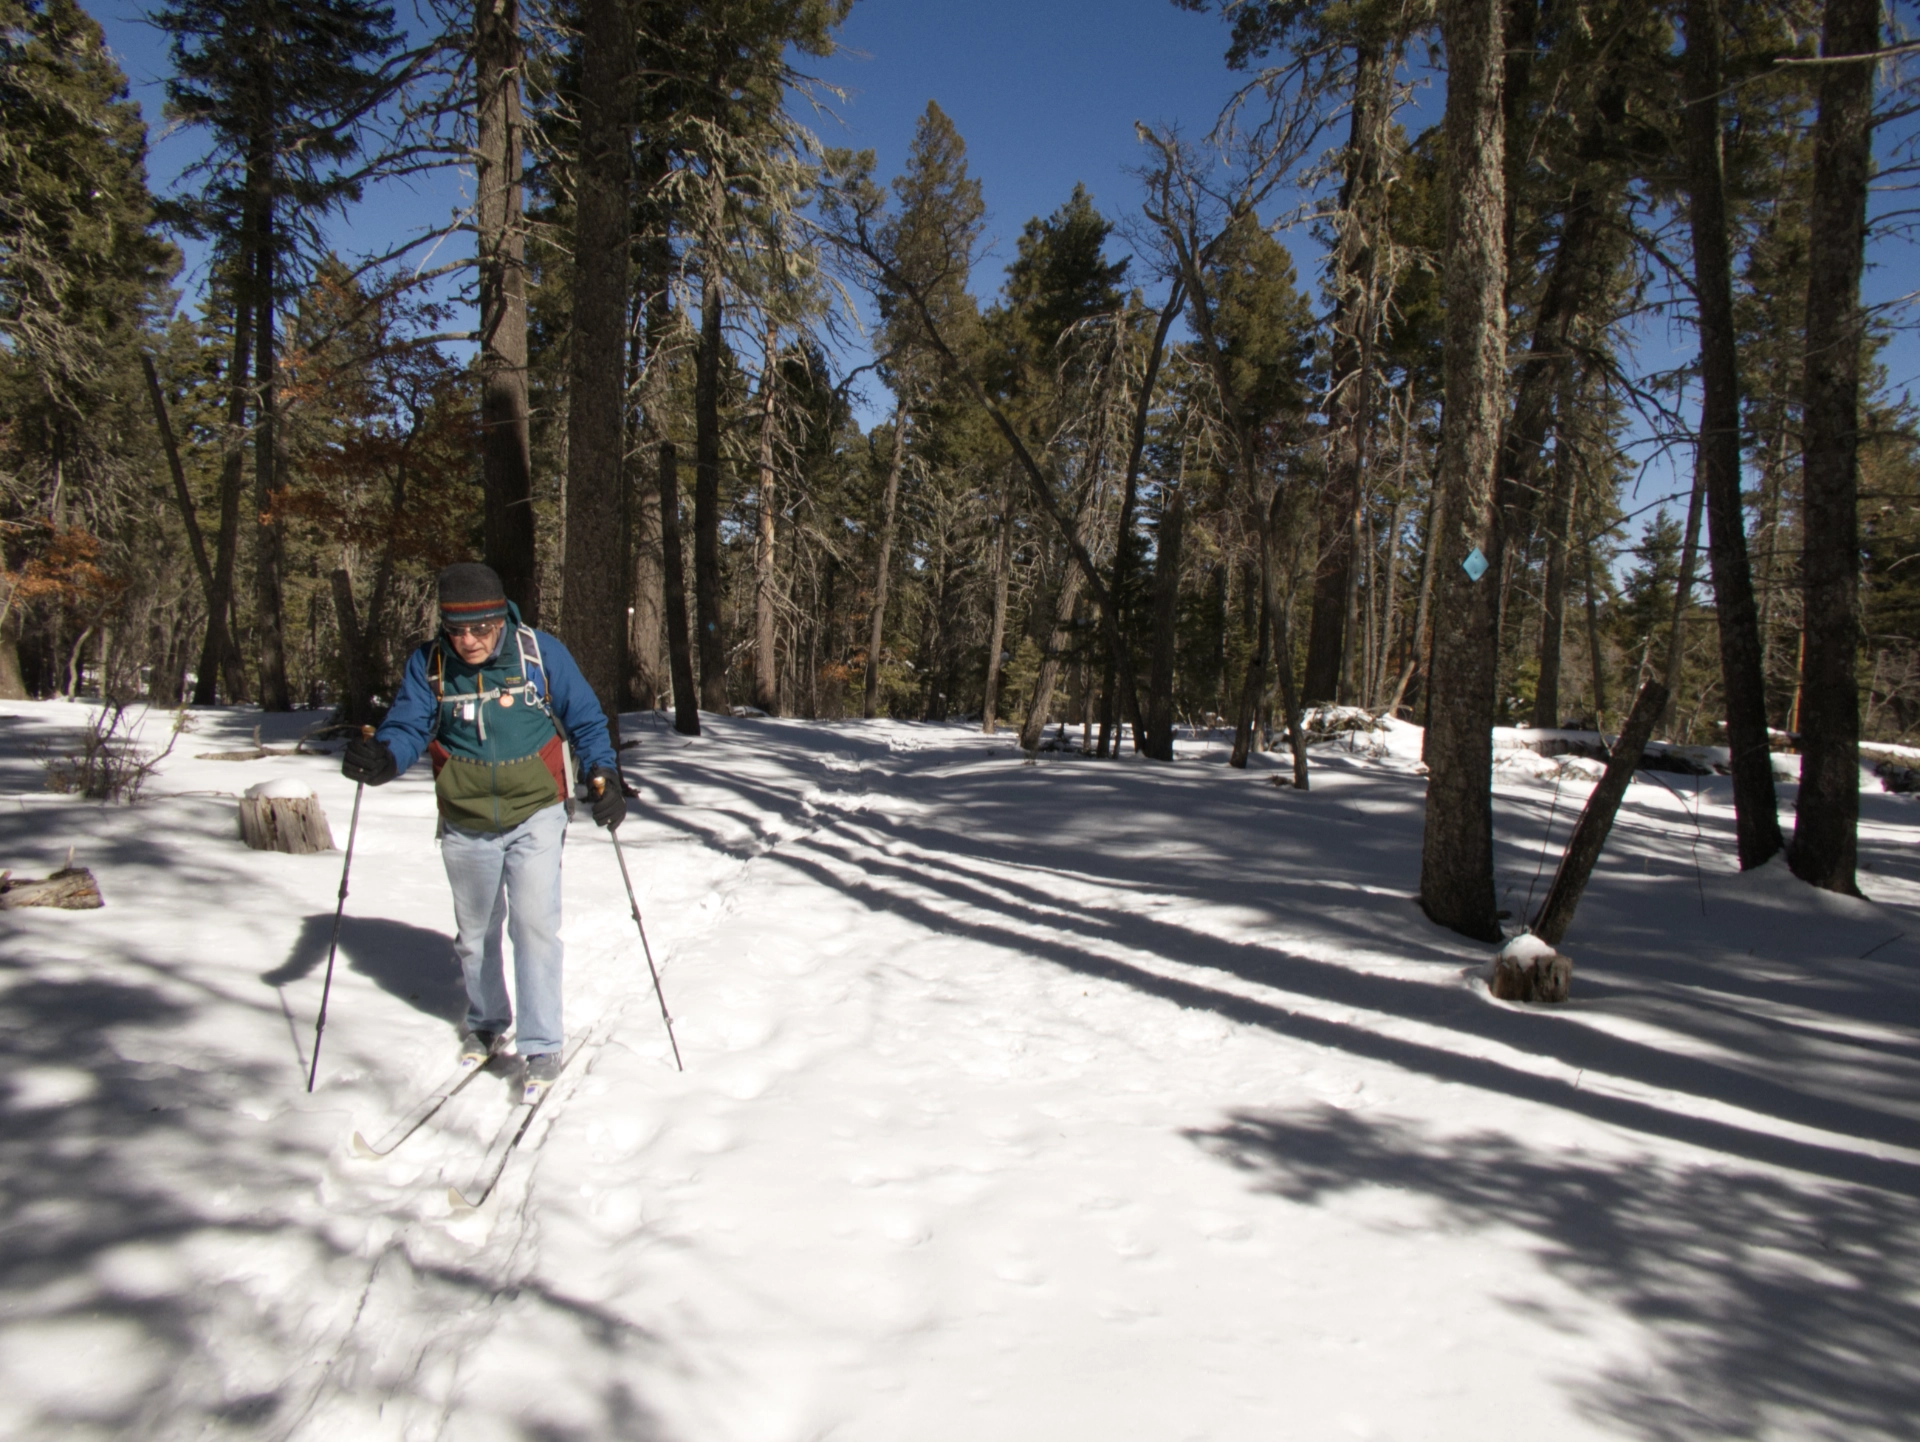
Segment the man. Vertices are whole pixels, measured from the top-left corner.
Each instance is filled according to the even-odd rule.
[[[396,701],[375,735],[350,742],[342,769],[348,779],[378,786],[403,773],[425,750],[432,756],[444,862],[453,894],[457,933],[455,948],[470,998],[461,1065],[482,1065],[517,1018],[516,1049],[526,1061],[529,1092],[548,1087],[560,1072],[562,1041],[561,855],[567,822],[565,744],[572,742],[582,780],[602,783],[591,807],[595,822],[611,830],[625,818],[625,804],[607,719],[574,660],[554,636],[523,626],[496,573],[484,564],[464,563],[447,568],[438,578],[440,633],[411,655]],[[504,979],[503,926],[513,940],[517,1004],[510,1004]]]

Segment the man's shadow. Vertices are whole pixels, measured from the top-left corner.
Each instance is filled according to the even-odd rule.
[[[340,951],[350,968],[425,1014],[456,1024],[464,1017],[467,1003],[464,983],[447,935],[387,918],[358,918],[350,916],[341,919]],[[300,933],[285,962],[260,977],[262,983],[279,988],[305,978],[324,965],[334,922],[331,912],[305,917]]]

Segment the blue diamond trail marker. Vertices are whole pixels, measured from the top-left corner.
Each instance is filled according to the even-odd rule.
[[[1478,582],[1489,568],[1489,562],[1477,545],[1461,564],[1473,582]]]

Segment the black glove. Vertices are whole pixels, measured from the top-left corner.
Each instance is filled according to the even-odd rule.
[[[604,766],[591,769],[588,778],[589,789],[594,791],[591,807],[591,813],[596,825],[612,830],[618,827],[625,817],[627,808],[621,780],[617,772]],[[601,787],[595,788],[595,782],[605,782]]]
[[[350,741],[344,752],[342,771],[346,779],[373,786],[382,785],[391,780],[399,773],[392,751],[385,742],[373,737],[357,736]]]

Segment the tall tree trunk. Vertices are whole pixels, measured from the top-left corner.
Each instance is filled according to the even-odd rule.
[[[1154,582],[1154,623],[1148,694],[1144,708],[1145,752],[1152,759],[1171,762],[1174,758],[1174,690],[1176,666],[1179,574],[1184,535],[1185,505],[1184,483],[1177,484],[1165,501],[1156,537],[1156,558]]]
[[[659,449],[658,478],[662,539],[665,622],[675,713],[675,730],[682,735],[697,736],[701,733],[687,617],[676,452],[672,443],[662,443]]]
[[[628,642],[630,673],[635,705],[642,709],[653,710],[672,684],[662,647],[664,616],[664,552],[658,483],[643,475],[629,481],[638,485],[632,499],[632,610]]]
[[[656,484],[643,463],[628,468],[627,493],[630,522],[631,587],[627,646],[629,687],[633,706],[652,711],[670,683],[666,675],[661,645],[664,608],[659,496]],[[642,357],[637,338],[629,347],[628,387],[630,391],[639,384]],[[639,437],[651,435],[644,409],[629,417],[630,444],[637,450]]]
[[[1429,623],[1435,570],[1440,551],[1440,530],[1443,514],[1439,504],[1440,491],[1437,484],[1430,487],[1427,511],[1420,582],[1413,625],[1408,642],[1408,649],[1394,694],[1387,707],[1388,714],[1397,716],[1404,702],[1410,684],[1430,651]],[[1430,686],[1423,684],[1423,690],[1430,692]]]
[[[658,707],[673,685],[664,645],[665,610],[663,525],[657,477],[641,466],[629,477],[632,527],[633,587],[629,648],[631,684],[639,704],[648,709]],[[641,273],[637,284],[644,313],[644,361],[646,378],[632,432],[636,451],[643,436],[647,451],[656,456],[662,436],[659,413],[665,399],[667,378],[661,352],[672,320],[667,305],[667,292],[674,261],[662,229],[641,248]],[[639,371],[642,358],[634,358],[631,369]],[[643,194],[648,183],[643,177],[640,186]]]
[[[0,618],[0,700],[29,700],[29,694],[19,657],[20,612],[16,608],[8,607]]]
[[[337,629],[341,643],[345,688],[341,712],[344,722],[357,727],[371,720],[371,700],[372,686],[365,638],[359,621],[350,572],[342,567],[331,571],[330,582]]]
[[[538,624],[539,604],[530,450],[523,174],[522,49],[518,0],[474,0],[474,37],[477,137],[475,161],[478,268],[480,406],[484,506],[483,553],[528,624]]]
[[[755,560],[755,676],[754,705],[771,716],[779,713],[776,638],[777,605],[776,534],[777,496],[775,462],[777,327],[768,325],[761,388],[761,421],[758,462],[758,529]]]
[[[720,373],[724,342],[720,218],[722,198],[718,175],[710,178],[709,214],[704,234],[700,340],[697,357],[695,407],[696,435],[696,472],[694,542],[696,615],[701,675],[701,706],[722,715],[729,711],[727,678],[728,652],[721,616],[720,511],[721,440],[719,406]]]
[[[1005,641],[1014,516],[1013,511],[1013,483],[1009,481],[1004,500],[995,545],[993,604],[987,667],[983,696],[983,733],[989,735],[995,734]]]
[[[1084,579],[1084,573],[1069,563],[1063,566],[1054,608],[1054,613],[1028,712],[1020,734],[1020,747],[1031,754],[1038,750],[1050,712],[1063,658],[1071,643],[1071,627]]]
[[[1782,505],[1785,476],[1788,420],[1785,405],[1776,401],[1766,447],[1756,541],[1765,538],[1758,560],[1757,592],[1763,677],[1772,688],[1777,674],[1775,658],[1777,612],[1782,587],[1779,571]]]
[[[282,590],[283,524],[276,514],[282,468],[278,422],[275,313],[277,236],[275,232],[274,179],[269,138],[258,138],[249,159],[248,187],[255,193],[256,217],[253,290],[256,400],[254,491],[255,529],[255,621],[259,651],[260,703],[268,711],[286,711],[291,705],[285,657]]]
[[[241,660],[227,624],[227,608],[216,606],[217,592],[214,573],[187,481],[165,398],[152,358],[143,352],[141,357],[150,399],[168,464],[175,497],[209,611],[208,647],[219,655],[230,694],[240,688]]]
[[[938,539],[929,577],[931,605],[926,608],[923,642],[921,650],[923,685],[922,719],[929,722],[944,721],[948,714],[946,682],[948,649],[951,631],[947,621],[953,602],[952,591],[954,570],[947,538],[942,534]]]
[[[1272,641],[1275,670],[1294,771],[1294,785],[1297,790],[1310,790],[1309,759],[1302,715],[1302,705],[1293,672],[1294,648],[1291,621],[1293,597],[1290,593],[1283,601],[1274,590],[1267,595],[1267,604],[1272,614]],[[1277,495],[1274,510],[1276,531],[1281,498]],[[1270,579],[1277,587],[1277,574],[1270,573]]]
[[[1366,483],[1367,462],[1363,461],[1352,510],[1348,518],[1347,581],[1338,684],[1336,699],[1342,704],[1352,704],[1356,694],[1355,671],[1356,651],[1364,664],[1364,645],[1361,635],[1362,616],[1361,589],[1368,584],[1369,560],[1365,548],[1370,526],[1367,517],[1369,505]]]
[[[1559,405],[1559,436],[1555,452],[1553,482],[1548,515],[1548,542],[1538,680],[1531,724],[1536,728],[1558,728],[1561,719],[1559,694],[1565,621],[1571,523],[1578,484],[1578,472],[1572,440],[1574,392],[1570,366],[1563,374]]]
[[[1347,654],[1343,659],[1343,683],[1347,688],[1347,699],[1364,707],[1370,705],[1374,673],[1380,559],[1364,503],[1355,513],[1354,549],[1356,558],[1364,557],[1364,563],[1351,567],[1353,600],[1349,604]],[[1358,678],[1354,677],[1354,653],[1358,651]]]
[[[213,572],[215,589],[209,604],[209,626],[202,652],[192,701],[197,705],[211,705],[215,701],[223,634],[236,649],[237,641],[232,632],[234,584],[238,548],[240,503],[244,477],[246,436],[245,423],[252,344],[253,308],[245,299],[235,299],[234,345],[229,367],[225,442],[220,491],[220,518]],[[243,674],[229,675],[226,699],[230,704],[247,698]],[[242,291],[244,282],[236,282],[236,293]],[[243,221],[243,229],[252,226],[250,218]]]
[[[362,647],[366,657],[368,683],[373,692],[387,687],[390,672],[386,637],[388,606],[395,571],[400,530],[397,525],[389,529],[376,567],[374,586],[360,628]],[[390,515],[397,518],[403,514],[406,502],[408,472],[404,456],[396,467],[390,497]]]
[[[1740,866],[1759,866],[1782,848],[1767,726],[1758,622],[1747,555],[1742,501],[1738,362],[1722,152],[1720,22],[1717,0],[1687,0],[1685,73],[1688,95],[1683,121],[1700,337],[1702,398],[1700,452],[1706,480],[1711,571],[1716,600]]]
[[[1856,894],[1859,717],[1856,657],[1860,634],[1857,496],[1860,367],[1865,321],[1859,300],[1872,150],[1873,64],[1863,62],[1823,66],[1815,138],[1814,186],[1810,225],[1803,434],[1804,487],[1802,775],[1791,862],[1796,875],[1825,889]],[[1826,0],[1822,56],[1862,55],[1878,48],[1880,0]]]
[[[1604,731],[1607,705],[1605,677],[1606,668],[1599,626],[1592,536],[1585,538],[1584,550],[1585,568],[1585,606],[1589,655],[1593,688],[1593,721],[1596,730]]]
[[[1184,286],[1176,280],[1161,310],[1140,383],[1130,431],[1128,460],[1124,480],[1111,583],[1111,608],[1126,606],[1136,562],[1134,527],[1138,504],[1138,481],[1158,375],[1171,327],[1184,305]],[[1143,748],[1136,678],[1121,667],[1131,658],[1130,646],[1125,657],[1112,640],[1123,634],[1124,618],[1117,613],[1103,629],[1109,639],[1105,664],[1100,755],[1109,755],[1108,744],[1112,739],[1112,756],[1120,754],[1116,726],[1122,718],[1133,726],[1135,752]]]
[[[1411,440],[1412,393],[1410,386],[1406,397],[1396,485],[1396,499],[1391,512],[1386,548],[1384,593],[1380,623],[1376,674],[1371,678],[1366,704],[1371,708],[1379,705],[1391,664],[1399,600],[1400,545],[1406,520],[1409,495],[1406,484]]]
[[[1354,525],[1373,421],[1372,354],[1376,315],[1373,193],[1379,183],[1391,71],[1381,42],[1372,39],[1356,49],[1350,128],[1339,208],[1343,228],[1335,258],[1337,295],[1333,321],[1332,379],[1329,424],[1332,453],[1320,511],[1320,560],[1315,575],[1302,694],[1308,703],[1339,700],[1343,665],[1350,655],[1348,642],[1355,557]]]
[[[1691,605],[1706,485],[1705,468],[1697,464],[1682,545],[1668,649],[1662,680],[1668,694],[1666,710],[1658,719],[1659,724],[1670,728],[1673,720],[1676,693],[1683,663],[1686,614]]]
[[[869,641],[864,682],[863,718],[870,720],[877,717],[879,689],[879,673],[889,586],[899,480],[903,466],[907,417],[903,403],[898,403],[895,411],[892,455],[883,499],[879,547],[869,627]]]
[[[1495,710],[1496,647],[1494,594],[1498,573],[1475,580],[1464,566],[1473,552],[1488,556],[1495,548],[1494,490],[1505,395],[1506,328],[1504,227],[1506,206],[1502,90],[1503,0],[1446,0],[1441,12],[1449,78],[1445,117],[1449,197],[1445,277],[1445,414],[1438,479],[1446,522],[1437,557],[1430,719],[1424,747],[1429,776],[1422,855],[1421,901],[1433,921],[1483,941],[1499,939],[1493,868],[1491,789],[1491,732]]]
[[[1254,747],[1256,723],[1261,700],[1268,686],[1274,615],[1273,598],[1276,591],[1273,578],[1274,548],[1269,507],[1262,507],[1257,518],[1256,541],[1258,552],[1256,646],[1245,677],[1236,720],[1235,739],[1228,765],[1244,770]]]
[[[631,200],[631,133],[628,88],[633,29],[623,0],[584,0],[579,14],[583,55],[579,102],[580,156],[576,170],[572,337],[569,360],[567,478],[561,633],[606,714],[615,745],[626,658],[628,566],[623,469],[625,442],[625,352]]]

